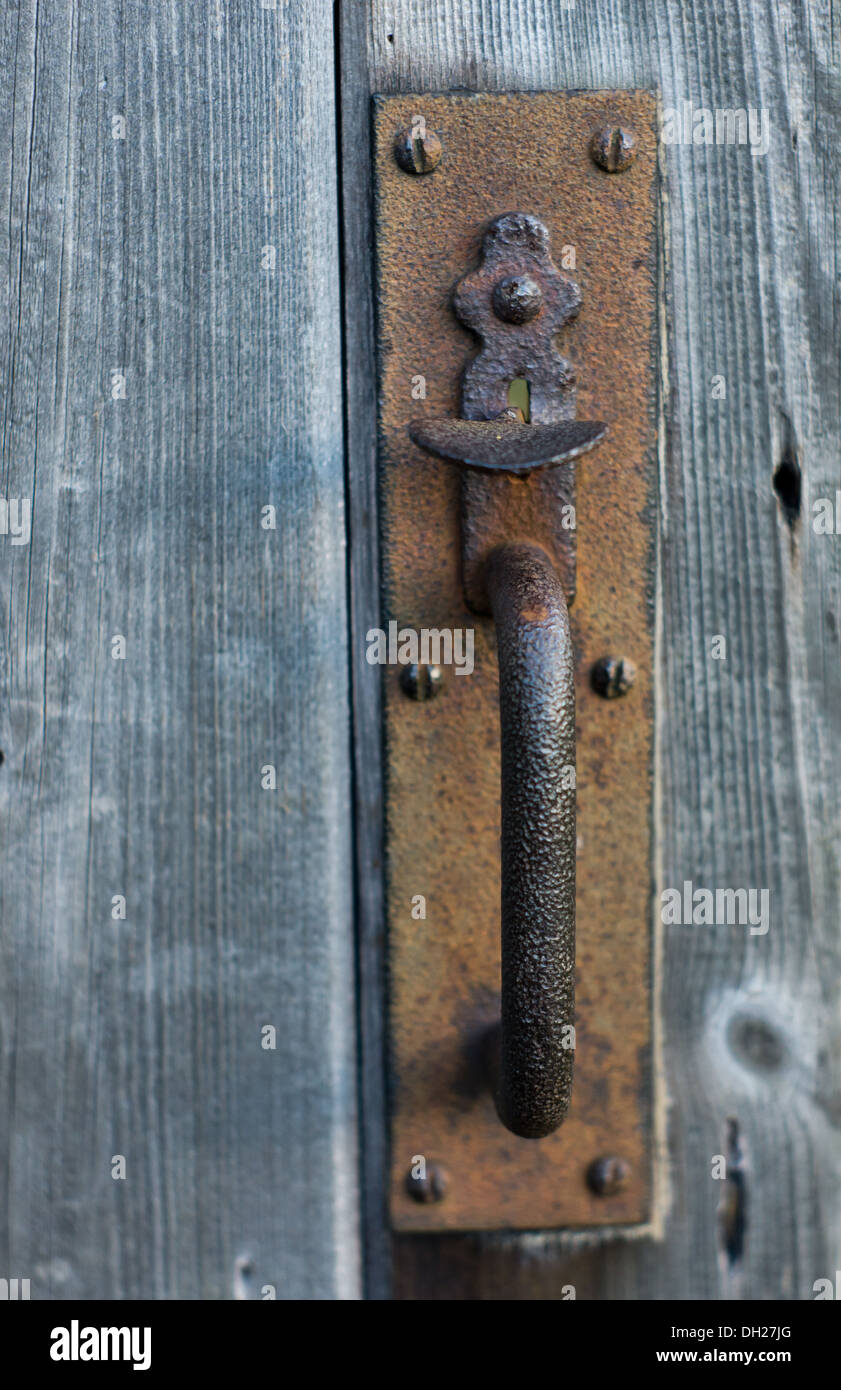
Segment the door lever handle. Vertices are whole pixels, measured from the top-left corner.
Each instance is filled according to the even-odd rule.
[[[578,310],[578,289],[551,264],[547,229],[534,218],[517,212],[494,219],[485,235],[483,266],[460,283],[454,300],[459,317],[478,333],[484,346],[465,372],[462,406],[473,418],[411,421],[409,432],[416,445],[462,467],[462,545],[465,587],[470,607],[493,615],[498,647],[501,763],[501,1020],[495,1100],[501,1121],[516,1135],[538,1139],[555,1131],[567,1113],[572,1085],[574,1028],[576,811],[574,660],[567,603],[574,590],[574,525],[564,539],[564,574],[560,574],[545,544],[545,514],[572,495],[573,460],[597,444],[608,428],[601,422],[575,421],[572,369],[554,348],[554,334]],[[527,424],[520,410],[503,406],[512,378],[528,379],[533,409],[542,417]],[[566,464],[557,486],[546,480]]]

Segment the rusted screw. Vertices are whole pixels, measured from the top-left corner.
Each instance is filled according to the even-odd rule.
[[[596,692],[606,699],[617,698],[626,694],[634,683],[636,676],[636,669],[633,663],[625,658],[603,657],[595,663],[591,675],[592,686]]]
[[[394,152],[397,163],[404,172],[413,175],[420,175],[428,173],[435,169],[440,161],[443,152],[441,141],[435,133],[427,130],[421,122],[400,131],[395,139]]]
[[[439,665],[411,664],[402,668],[400,675],[400,684],[403,691],[408,697],[417,701],[426,701],[435,697],[443,687],[443,671]]]
[[[440,1202],[445,1195],[448,1183],[448,1176],[445,1169],[436,1163],[427,1163],[424,1177],[415,1177],[412,1169],[407,1173],[406,1182],[406,1187],[409,1194],[415,1201],[426,1204]]]
[[[503,321],[515,324],[523,324],[534,319],[539,312],[542,305],[543,297],[541,288],[535,279],[527,275],[519,275],[502,278],[494,287],[492,300],[495,316]]]
[[[632,132],[622,127],[605,126],[596,132],[591,139],[590,152],[595,163],[607,173],[621,172],[633,162],[636,154],[636,142]]]
[[[608,1155],[597,1158],[590,1164],[587,1174],[587,1183],[596,1196],[613,1196],[626,1186],[631,1171],[629,1163],[620,1157]]]

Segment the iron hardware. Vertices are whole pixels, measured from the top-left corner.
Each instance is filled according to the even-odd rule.
[[[378,96],[374,102],[376,202],[379,461],[383,620],[417,637],[403,658],[420,664],[384,672],[391,1214],[399,1231],[608,1227],[645,1223],[652,1213],[653,1143],[651,852],[655,494],[660,362],[657,286],[657,105],[647,92],[460,93]],[[419,634],[449,636],[470,632],[470,673]],[[575,921],[574,1088],[572,1077],[572,917]],[[412,131],[411,169],[396,154]],[[545,766],[541,729],[555,760]]]
[[[459,282],[453,299],[457,316],[481,337],[481,350],[465,370],[462,391],[463,420],[413,421],[408,430],[415,444],[478,475],[462,490],[462,533],[473,556],[473,606],[492,614],[497,633],[500,675],[501,775],[501,899],[502,989],[496,1100],[499,1117],[514,1134],[537,1139],[555,1131],[567,1113],[572,1082],[574,1023],[576,795],[574,665],[565,588],[546,551],[527,534],[511,542],[512,526],[503,495],[496,528],[486,529],[486,501],[499,473],[525,477],[536,470],[565,465],[570,474],[576,457],[595,446],[607,431],[605,423],[574,421],[574,378],[569,364],[555,349],[555,334],[578,312],[581,300],[577,285],[559,272],[551,259],[549,233],[537,217],[512,212],[493,219],[484,236],[482,266]],[[530,423],[517,408],[498,410],[514,377],[529,381]],[[570,541],[566,577],[573,598],[574,552]],[[563,490],[543,500],[556,511]]]

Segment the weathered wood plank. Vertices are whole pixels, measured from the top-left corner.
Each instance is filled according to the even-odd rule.
[[[390,1242],[385,1222],[385,1194],[388,1186],[384,1056],[385,1045],[384,866],[381,751],[383,719],[379,668],[364,661],[365,634],[380,623],[376,415],[377,394],[373,308],[371,211],[373,191],[369,159],[369,93],[367,73],[367,6],[345,4],[339,8],[339,71],[341,90],[341,186],[343,230],[344,319],[347,344],[345,383],[346,428],[348,443],[348,530],[350,590],[350,669],[353,702],[356,911],[360,1018],[360,1113],[363,1160],[361,1167],[364,1279],[366,1297],[378,1300],[391,1296]]]
[[[396,1244],[396,1293],[401,1297],[558,1298],[564,1283],[575,1283],[579,1297],[666,1298],[811,1298],[814,1283],[841,1265],[841,1199],[839,1034],[841,755],[841,663],[839,657],[841,546],[837,536],[815,534],[812,504],[841,486],[837,170],[839,33],[830,3],[698,7],[685,0],[545,5],[538,0],[368,1],[366,60],[344,48],[344,175],[348,322],[361,323],[371,296],[370,271],[358,248],[371,238],[366,103],[370,91],[657,86],[666,108],[748,108],[767,113],[769,143],[761,156],[743,145],[664,144],[670,236],[671,432],[661,494],[660,628],[659,886],[752,887],[770,891],[770,930],[763,936],[738,927],[667,928],[661,984],[669,1113],[669,1160],[673,1197],[662,1242],[632,1241],[581,1251],[563,1236],[404,1240]],[[355,357],[349,432],[352,510],[369,506],[374,413],[367,394],[374,370],[366,337]],[[729,1152],[743,1167],[747,1202],[744,1247],[720,1216],[725,1185],[711,1177],[713,1155]],[[378,998],[378,903],[370,899],[361,926],[368,949],[367,1019]],[[357,614],[377,611],[370,552],[352,564]],[[772,485],[779,464],[790,502],[800,480],[800,512],[787,514]],[[371,762],[373,719],[360,724],[358,756]],[[358,5],[343,6],[348,38],[363,28]],[[369,1047],[370,1098],[376,1093],[378,1039]],[[713,660],[712,638],[726,637],[726,660]],[[364,667],[357,631],[353,662]]]
[[[358,1290],[349,744],[332,6],[319,0],[303,9],[282,5],[21,4],[2,16],[2,295],[2,495],[32,498],[31,544],[1,536],[0,821],[2,825],[0,1039],[1,1185],[9,1208],[0,1251],[0,1274],[30,1278],[32,1298],[259,1298],[270,1284],[281,1298],[351,1298]],[[262,789],[261,768],[277,767],[277,790]],[[112,1178],[112,1155],[125,1156],[125,1181]],[[262,1047],[265,1026],[277,1028],[276,1050]],[[276,507],[276,530],[262,527],[264,507]],[[115,635],[125,637],[125,660],[112,659]],[[125,921],[111,916],[116,896],[125,898]]]

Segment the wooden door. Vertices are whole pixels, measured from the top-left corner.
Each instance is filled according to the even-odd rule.
[[[4,617],[0,682],[0,819],[2,824],[0,1050],[4,1219],[0,1274],[29,1279],[34,1298],[354,1298],[359,1290],[347,624],[332,6],[105,4],[69,0],[56,5],[12,4],[3,15],[3,334],[3,496],[32,502],[29,544],[0,536]]]
[[[571,1284],[579,1299],[808,1299],[840,1267],[841,695],[841,476],[837,265],[839,29],[828,0],[698,6],[683,0],[342,0],[215,0],[206,6],[14,0],[2,17],[2,407],[0,715],[0,1115],[0,1277],[30,1280],[31,1298],[560,1299]],[[657,1238],[576,1240],[562,1233],[391,1237],[386,1214],[381,706],[378,671],[365,661],[365,632],[379,622],[370,106],[372,92],[656,88],[670,131],[661,146],[668,274],[664,311],[671,389],[658,509],[657,889],[686,882],[767,887],[771,905],[767,935],[665,930],[657,971],[664,1197]],[[754,112],[759,143],[695,140],[707,112]],[[729,1181],[713,1176],[716,1155],[728,1158]]]
[[[450,1299],[561,1299],[571,1285],[579,1299],[809,1299],[839,1265],[839,993],[841,949],[839,898],[841,545],[815,525],[840,498],[837,233],[838,167],[830,155],[837,129],[838,22],[825,3],[765,5],[755,0],[711,8],[674,0],[652,4],[510,0],[370,0],[341,7],[345,313],[356,346],[347,368],[354,638],[360,776],[357,783],[363,1043],[362,1099],[369,1287],[374,1296]],[[768,934],[665,928],[657,970],[662,1066],[662,1170],[667,1184],[660,1239],[578,1239],[562,1234],[388,1238],[380,1214],[385,1165],[381,1084],[379,887],[375,771],[363,752],[375,745],[379,697],[360,641],[377,611],[369,517],[373,506],[375,412],[369,251],[371,194],[367,136],[370,93],[635,88],[658,89],[663,110],[662,159],[669,285],[664,311],[670,362],[667,450],[660,480],[657,616],[659,654],[655,889],[691,883],[767,887],[771,914]],[[732,109],[754,121],[755,145],[715,142],[715,116]],[[728,1181],[716,1179],[716,1155],[727,1159]],[[704,111],[711,113],[713,143],[705,143]]]

